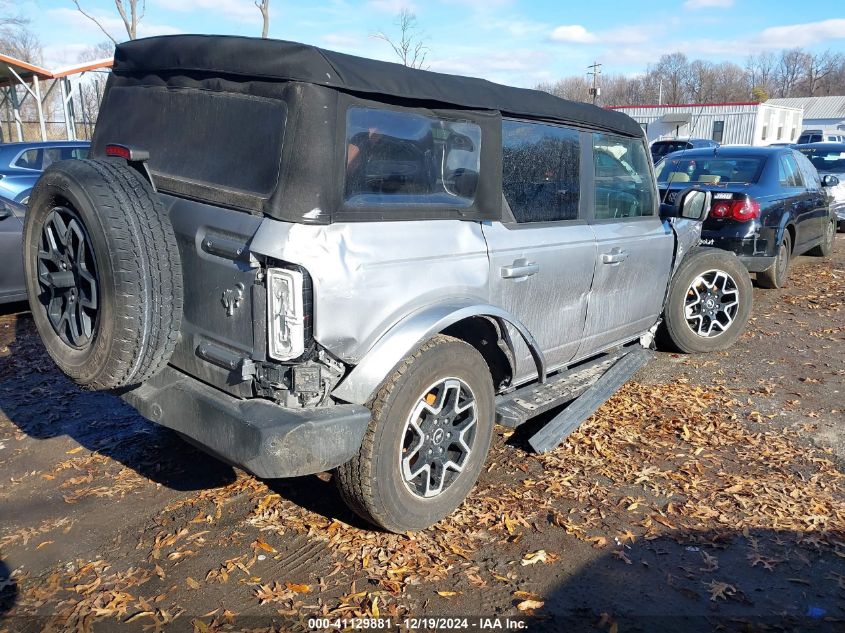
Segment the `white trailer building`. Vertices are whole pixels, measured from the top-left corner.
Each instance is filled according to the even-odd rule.
[[[803,126],[806,129],[818,129],[828,132],[842,134],[845,130],[845,96],[824,96],[822,97],[780,98],[767,100],[766,104],[781,106],[798,107],[804,110]]]
[[[736,102],[709,104],[677,104],[659,105],[655,104],[611,107],[632,117],[643,127],[650,142],[663,139],[692,138],[712,139],[722,144],[768,145],[774,143],[793,143],[801,133],[803,112],[801,108],[754,102]]]

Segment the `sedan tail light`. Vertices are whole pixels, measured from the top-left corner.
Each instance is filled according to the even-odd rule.
[[[712,204],[709,217],[727,219],[732,219],[739,222],[744,222],[759,218],[760,214],[760,204],[753,198],[749,196],[744,196],[738,199],[728,200],[717,200]]]

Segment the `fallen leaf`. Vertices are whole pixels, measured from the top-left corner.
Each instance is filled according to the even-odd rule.
[[[533,565],[539,563],[544,563],[548,562],[548,556],[545,550],[542,549],[535,552],[531,552],[526,554],[521,561],[521,565],[524,566]]]
[[[533,610],[538,609],[544,606],[544,601],[534,600],[525,600],[517,604],[517,609],[520,611],[529,611]]]

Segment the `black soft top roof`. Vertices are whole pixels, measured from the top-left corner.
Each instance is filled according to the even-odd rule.
[[[117,46],[113,70],[117,75],[157,73],[187,72],[250,80],[273,80],[296,81],[322,85],[353,93],[380,94],[405,99],[467,108],[499,111],[506,115],[535,119],[558,121],[631,136],[643,137],[642,128],[632,118],[618,111],[607,110],[588,104],[564,100],[540,91],[505,86],[480,79],[413,69],[397,64],[344,54],[294,42],[232,36],[188,35],[171,35],[129,41]]]

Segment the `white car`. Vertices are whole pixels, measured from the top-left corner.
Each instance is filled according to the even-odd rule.
[[[841,143],[845,143],[845,134],[838,134],[829,132],[819,129],[810,129],[806,130],[803,130],[795,144],[805,144],[822,142]]]

